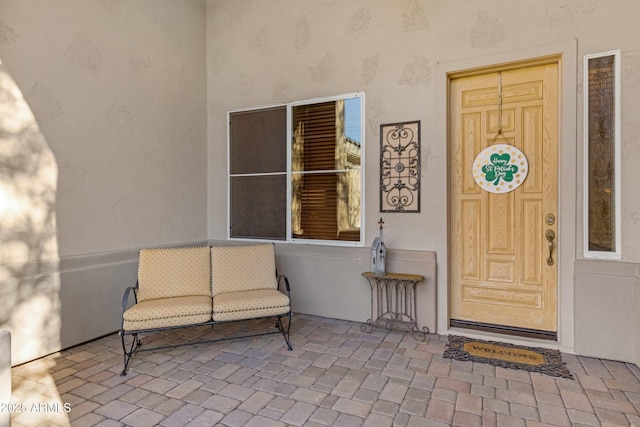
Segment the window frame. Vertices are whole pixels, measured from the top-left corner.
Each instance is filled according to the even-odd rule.
[[[227,111],[227,240],[234,241],[286,243],[332,246],[363,247],[365,243],[365,174],[365,138],[365,92],[352,92],[349,93],[260,106],[235,109]],[[294,132],[293,127],[293,108],[297,106],[345,100],[355,98],[360,98],[360,200],[360,241],[325,240],[319,239],[308,239],[293,237],[292,228],[292,165],[293,159],[292,152]],[[231,236],[232,213],[231,208],[231,178],[238,175],[232,175],[231,170],[232,159],[231,146],[231,115],[235,113],[264,110],[282,107],[286,108],[286,159],[286,233],[283,239],[279,239],[236,237]],[[257,175],[269,175],[267,174],[253,174]]]
[[[621,259],[622,218],[621,211],[621,50],[616,50],[584,55],[583,60],[583,177],[583,249],[585,259],[591,259],[616,260]],[[590,189],[590,164],[589,105],[590,98],[589,89],[589,60],[608,56],[614,56],[614,119],[614,139],[613,143],[614,155],[614,188],[613,192],[614,202],[613,206],[614,212],[613,220],[615,229],[613,238],[615,239],[613,251],[598,251],[589,249],[590,221],[589,215]]]

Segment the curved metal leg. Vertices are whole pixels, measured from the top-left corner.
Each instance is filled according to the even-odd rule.
[[[374,324],[373,323],[372,319],[368,319],[367,321],[360,326],[361,332],[369,334],[372,332]]]
[[[291,315],[291,311],[287,316],[288,316],[288,324],[286,329],[286,331],[282,322],[282,316],[277,317],[276,326],[284,338],[288,349],[290,352],[292,349],[292,347],[290,343],[290,330],[292,314]]]
[[[137,333],[132,334],[132,341],[131,345],[128,350],[125,341],[125,333],[121,330],[119,333],[121,337],[123,351],[124,365],[123,370],[120,375],[125,377],[127,369],[129,363],[132,356],[141,345],[141,342],[138,337]]]

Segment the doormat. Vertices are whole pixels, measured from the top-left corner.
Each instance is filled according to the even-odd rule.
[[[449,335],[447,345],[444,352],[443,357],[464,361],[472,361],[510,369],[516,369],[545,374],[551,376],[573,379],[572,375],[566,367],[558,350],[522,346],[505,343],[478,340],[459,336]]]

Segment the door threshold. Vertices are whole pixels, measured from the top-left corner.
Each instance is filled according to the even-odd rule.
[[[469,329],[505,335],[510,335],[525,338],[530,338],[551,341],[557,341],[557,332],[515,327],[509,326],[492,324],[462,320],[450,319],[450,327],[455,328]]]

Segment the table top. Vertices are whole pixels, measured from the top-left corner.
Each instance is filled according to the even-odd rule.
[[[363,272],[362,275],[363,277],[377,279],[387,279],[396,280],[419,281],[425,278],[421,275],[410,274],[396,273],[387,273],[383,275],[377,275],[372,272]]]

